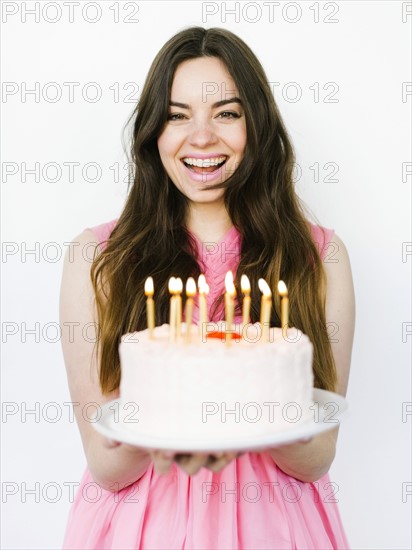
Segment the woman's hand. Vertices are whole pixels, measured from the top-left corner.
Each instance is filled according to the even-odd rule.
[[[174,462],[184,471],[189,475],[194,475],[203,467],[215,472],[219,472],[221,470],[234,459],[242,454],[237,452],[205,453],[178,453],[159,450],[150,451],[154,465],[156,474],[164,474],[168,473],[173,462]]]
[[[144,450],[138,447],[117,441],[108,438],[104,438],[104,447],[109,449],[121,446],[126,451],[131,454],[136,453],[137,457],[140,457],[142,453],[146,451],[150,456],[153,462],[156,474],[167,474],[174,462],[184,471],[189,475],[194,475],[203,467],[215,472],[219,472],[221,470],[234,459],[243,453],[238,452],[204,453],[182,453],[159,450]]]

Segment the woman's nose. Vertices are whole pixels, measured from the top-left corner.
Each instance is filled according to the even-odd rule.
[[[194,146],[203,147],[215,144],[218,140],[218,139],[210,122],[205,120],[197,121],[193,123],[192,131],[190,133],[188,137],[189,143]]]

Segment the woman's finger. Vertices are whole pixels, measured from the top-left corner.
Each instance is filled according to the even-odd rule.
[[[154,465],[155,473],[160,475],[168,473],[172,464],[174,460],[174,453],[162,451],[163,450],[157,451],[155,450],[150,452]]]
[[[207,454],[201,453],[194,454],[178,454],[175,456],[175,460],[179,467],[185,471],[189,475],[193,475],[199,471],[201,467],[206,465],[209,457]]]
[[[226,453],[219,457],[220,456],[209,457],[208,463],[206,464],[206,468],[216,473],[223,469],[227,465],[238,456],[238,453],[234,452],[232,453]]]

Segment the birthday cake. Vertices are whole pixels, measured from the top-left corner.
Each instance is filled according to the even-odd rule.
[[[226,335],[215,328],[199,336],[198,327],[192,325],[190,342],[185,336],[185,326],[183,322],[181,338],[170,342],[169,325],[155,327],[151,338],[148,330],[123,335],[119,348],[121,367],[120,395],[121,399],[120,413],[124,428],[142,436],[174,438],[181,441],[193,439],[205,441],[228,440],[234,438],[263,436],[296,427],[310,419],[313,387],[312,358],[313,349],[309,338],[296,329],[288,329],[287,335],[283,335],[281,329],[271,328],[266,342],[262,342],[262,332],[260,323],[246,325],[240,337]]]

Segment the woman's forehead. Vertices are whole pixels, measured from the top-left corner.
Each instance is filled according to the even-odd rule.
[[[190,98],[198,100],[200,98],[203,103],[213,103],[239,95],[234,81],[224,63],[219,59],[215,57],[202,57],[182,62],[177,68],[173,80],[171,92],[171,101],[183,103],[188,103]]]

